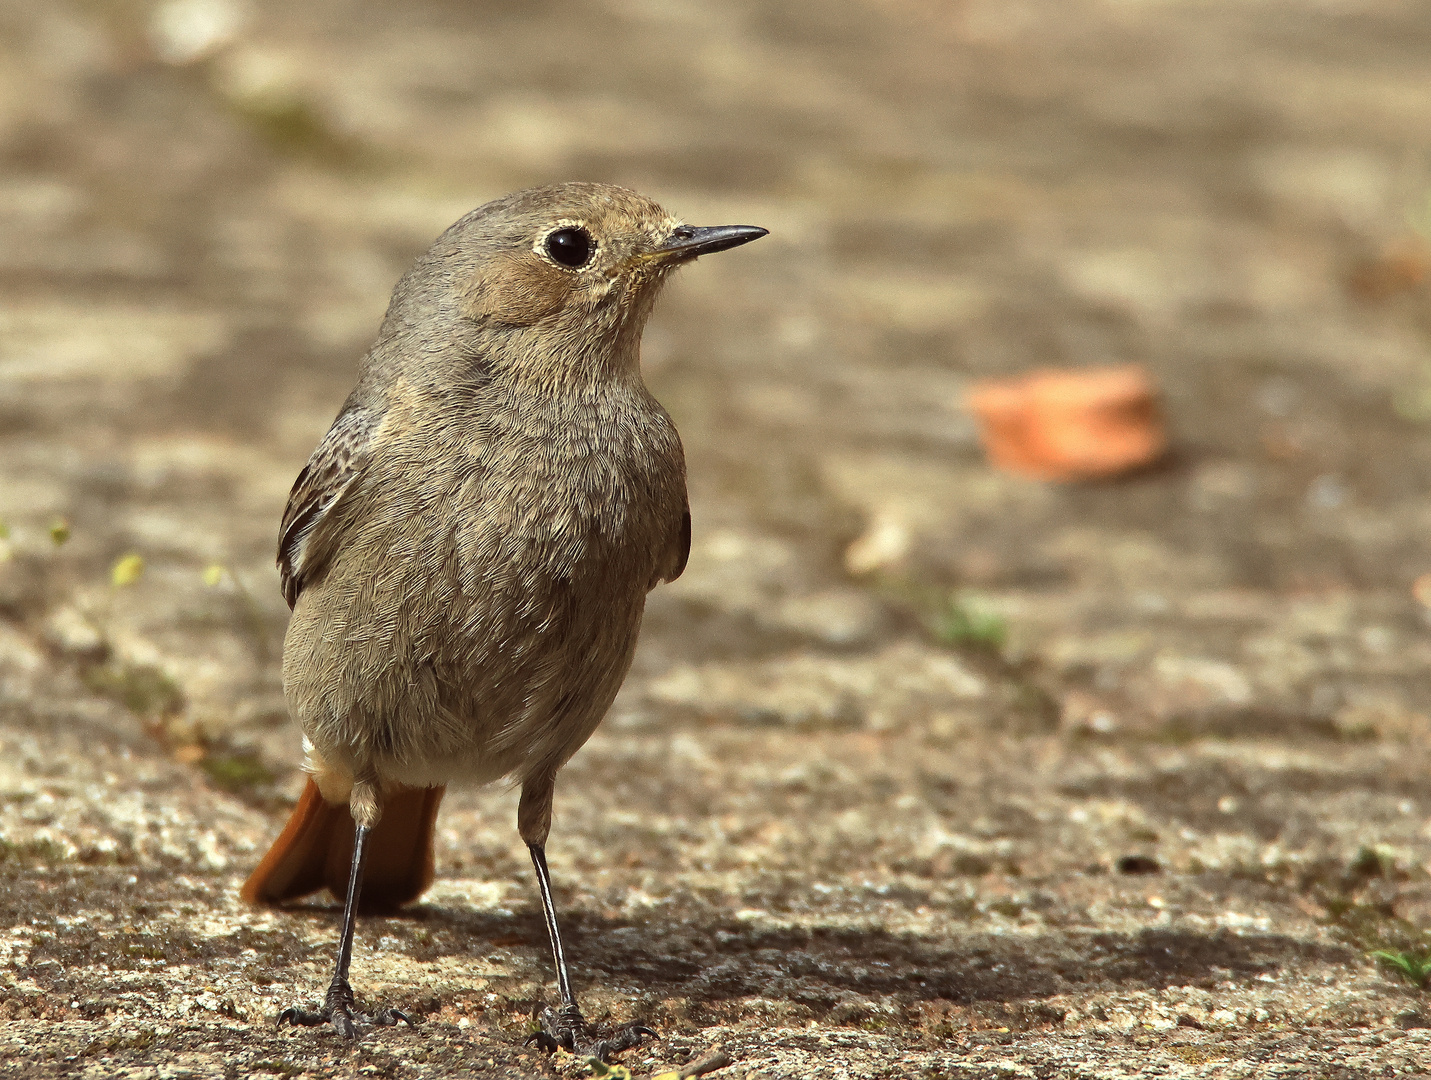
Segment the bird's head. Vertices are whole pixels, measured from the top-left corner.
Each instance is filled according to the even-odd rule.
[[[626,188],[594,183],[569,183],[517,192],[473,210],[447,230],[398,287],[389,320],[444,324],[490,351],[519,352],[533,363],[591,363],[598,354],[618,364],[635,361],[640,334],[669,271],[702,255],[725,250],[764,236],[768,230],[752,226],[699,227],[685,224],[650,199]]]

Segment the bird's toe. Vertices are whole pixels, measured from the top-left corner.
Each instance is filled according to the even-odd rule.
[[[591,1056],[606,1063],[612,1055],[640,1046],[644,1037],[658,1037],[656,1032],[644,1025],[633,1023],[613,1029],[601,1029],[587,1021],[576,1006],[572,1005],[558,1010],[546,1006],[539,1017],[540,1029],[528,1037],[527,1042],[548,1053],[554,1052],[559,1048],[579,1056]]]

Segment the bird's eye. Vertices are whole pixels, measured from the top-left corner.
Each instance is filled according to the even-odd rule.
[[[589,260],[593,247],[592,238],[585,229],[572,227],[557,230],[548,236],[545,245],[547,253],[553,260],[562,265],[574,268],[581,267]]]

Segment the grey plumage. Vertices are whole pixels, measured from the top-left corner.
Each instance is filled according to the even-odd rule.
[[[572,312],[530,294],[508,301],[491,282],[492,263],[532,255],[534,235],[553,221],[578,220],[613,235],[604,254],[614,265],[632,244],[618,234],[648,225],[656,235],[677,224],[634,192],[569,184],[492,203],[452,226],[399,284],[377,343],[364,361],[358,387],[296,483],[284,524],[279,566],[295,609],[285,648],[285,688],[313,748],[310,764],[326,796],[357,780],[424,785],[506,776],[543,783],[584,742],[608,707],[629,667],[647,590],[683,569],[689,542],[682,450],[673,423],[640,381],[638,337],[666,268],[630,284],[602,277]]]
[[[290,608],[294,606],[309,573],[326,562],[331,552],[308,554],[308,541],[334,504],[366,463],[375,416],[368,409],[345,406],[295,482],[282,520],[277,560],[283,594]],[[323,546],[320,538],[314,548]]]

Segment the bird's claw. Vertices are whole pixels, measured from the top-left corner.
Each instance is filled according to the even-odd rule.
[[[595,1057],[606,1063],[612,1055],[640,1046],[644,1036],[659,1037],[655,1031],[646,1026],[634,1023],[603,1032],[584,1019],[576,1005],[568,1005],[558,1011],[546,1006],[538,1018],[542,1029],[529,1036],[525,1042],[549,1054],[561,1048],[575,1055]]]
[[[329,990],[323,1008],[316,1010],[289,1008],[282,1011],[277,1018],[277,1026],[285,1025],[312,1027],[330,1024],[341,1037],[348,1040],[357,1040],[362,1025],[378,1027],[394,1026],[401,1021],[415,1027],[411,1017],[397,1009],[384,1008],[371,1015],[356,1011],[352,989],[345,983],[334,983]]]

